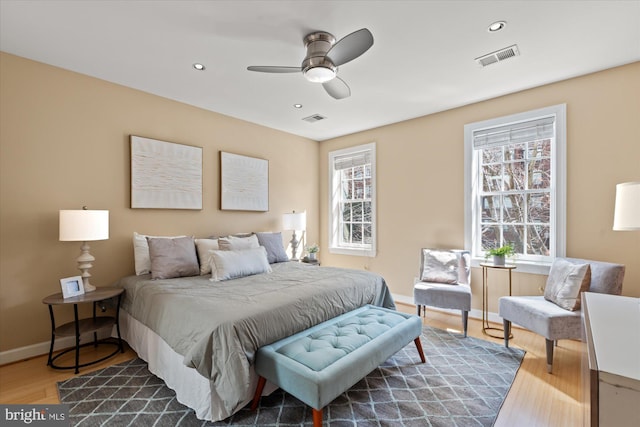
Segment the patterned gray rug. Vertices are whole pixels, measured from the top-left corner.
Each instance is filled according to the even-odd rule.
[[[337,426],[492,426],[520,365],[524,352],[471,337],[467,338],[441,330],[425,326],[421,338],[427,362],[422,365],[413,342],[395,355],[324,409],[323,414],[324,425]],[[61,402],[70,405],[70,418],[73,425],[82,426],[273,426],[312,426],[311,410],[301,402],[279,390],[263,398],[257,412],[245,408],[226,420],[214,423],[198,420],[193,411],[178,402],[174,393],[163,382],[148,371],[146,362],[136,359],[57,383]]]

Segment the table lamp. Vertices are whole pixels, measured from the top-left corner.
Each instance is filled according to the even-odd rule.
[[[89,269],[93,266],[92,262],[96,260],[89,252],[89,248],[88,241],[105,240],[109,238],[109,210],[89,210],[85,207],[81,210],[60,210],[59,215],[59,241],[82,241],[81,253],[77,260],[78,264],[78,268],[82,273],[83,283],[85,292],[91,292],[96,290],[95,286],[91,285],[89,280],[91,276]]]
[[[613,229],[622,231],[631,230],[640,230],[640,182],[628,182],[616,185],[616,194]]]
[[[296,234],[296,230],[306,230],[306,212],[300,213],[296,213],[294,210],[293,213],[287,213],[283,214],[283,230],[293,230],[292,240],[290,241],[292,250],[292,260],[297,260],[296,254],[299,243],[299,241]]]

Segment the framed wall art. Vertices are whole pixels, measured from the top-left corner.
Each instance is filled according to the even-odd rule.
[[[181,209],[202,209],[202,190],[203,186],[202,169],[202,147],[198,147],[168,142],[131,135],[131,208]]]
[[[220,152],[220,190],[221,210],[259,211],[266,212],[269,208],[269,164],[267,160],[224,152]]]

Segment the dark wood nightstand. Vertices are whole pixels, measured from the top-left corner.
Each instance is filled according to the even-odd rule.
[[[317,259],[309,259],[308,257],[304,257],[301,261],[302,262],[308,264],[319,266],[320,266],[320,261]]]
[[[122,295],[125,289],[108,287],[98,287],[95,291],[64,299],[62,293],[57,293],[48,296],[41,301],[48,306],[50,315],[52,331],[50,348],[47,365],[55,369],[75,369],[75,374],[79,373],[79,368],[91,365],[102,361],[120,352],[124,352],[119,326],[119,311]],[[79,359],[80,348],[92,344],[96,346],[103,344],[115,345],[117,348],[111,353],[99,359],[80,364]],[[74,304],[74,321],[56,327],[54,318],[53,305]],[[96,306],[98,302],[110,299],[117,297],[117,303],[115,317],[109,316],[96,316]],[[55,337],[75,336],[75,347],[70,348],[52,357]],[[75,366],[63,366],[55,365],[54,361],[62,355],[75,350]],[[93,303],[93,316],[89,318],[79,319],[78,312],[78,304]],[[107,338],[102,340],[97,340],[97,331],[116,326],[118,339]],[[80,346],[80,335],[93,332],[93,341]]]

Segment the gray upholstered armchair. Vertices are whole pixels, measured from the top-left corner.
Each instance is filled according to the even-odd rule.
[[[552,373],[553,351],[554,345],[558,339],[582,339],[581,310],[570,311],[547,299],[543,296],[506,296],[499,299],[499,314],[503,319],[504,326],[505,346],[508,347],[510,330],[512,322],[545,337],[546,341],[546,355],[548,372]],[[618,264],[580,259],[570,258],[557,258],[575,265],[586,263],[590,265],[590,281],[587,291],[592,292],[620,295],[626,266]],[[547,281],[547,287],[551,286]]]
[[[430,306],[448,309],[462,310],[462,317],[464,336],[467,336],[468,313],[471,307],[470,268],[470,252],[461,250],[445,250],[421,249],[421,265],[419,281],[414,284],[414,301],[417,307],[418,316],[421,316],[421,306]]]

